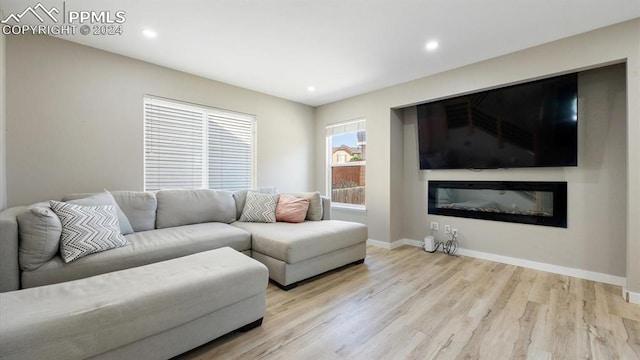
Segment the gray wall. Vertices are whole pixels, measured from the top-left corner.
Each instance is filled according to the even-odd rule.
[[[313,108],[256,92],[209,80],[85,46],[46,36],[8,36],[7,41],[7,145],[8,199],[9,206],[60,197],[66,193],[122,189],[143,190],[143,96],[147,94],[257,115],[257,186],[273,185],[284,191],[302,191],[315,189],[313,173],[315,145],[314,141]]]
[[[467,249],[582,269],[624,277],[626,272],[626,166],[626,73],[624,63],[581,73],[579,77],[579,145],[579,167],[469,171],[465,170],[442,170],[422,171],[418,170],[417,133],[417,119],[415,107],[406,110],[404,118],[404,160],[406,184],[403,188],[406,205],[414,211],[404,213],[405,229],[404,237],[421,240],[427,232],[427,221],[436,221],[442,225],[450,224],[460,230],[460,247]],[[527,181],[568,181],[568,229],[431,215],[426,216],[427,196],[411,196],[425,192],[428,180],[504,180]],[[447,239],[442,228],[433,235],[439,240]]]
[[[451,218],[445,220],[460,227],[465,247],[475,250],[627,277],[627,288],[640,293],[640,222],[627,219],[640,219],[640,32],[640,18],[626,22],[485,61],[316,108],[316,143],[322,144],[325,124],[361,117],[367,118],[368,153],[367,166],[367,213],[358,219],[369,225],[369,236],[376,241],[392,242],[404,238],[421,239],[428,232],[427,225],[431,219],[445,222],[444,217],[429,217],[426,212],[426,186],[428,178],[438,179],[569,180],[570,201],[569,229],[563,230],[523,225]],[[393,133],[397,116],[390,116],[389,110],[402,108],[421,102],[492,87],[615,63],[626,59],[628,68],[626,82],[627,90],[626,123],[608,118],[603,124],[601,116],[624,116],[624,106],[617,95],[606,104],[621,109],[595,109],[581,129],[581,166],[577,169],[543,169],[495,170],[472,175],[468,171],[418,172],[415,143],[406,140],[414,130],[405,128],[402,142]],[[394,173],[389,170],[400,166],[391,162],[400,148],[403,154],[402,188],[413,190],[398,192]],[[319,189],[325,189],[324,166],[317,166],[316,181]],[[316,154],[316,164],[325,164],[325,149],[319,145]],[[612,212],[596,212],[585,207],[602,204]],[[402,199],[402,214],[395,213],[397,198]],[[604,229],[597,229],[592,225],[608,223]],[[401,236],[395,229],[398,222],[402,224]],[[583,109],[593,105],[581,102]],[[587,145],[585,141],[596,141]]]

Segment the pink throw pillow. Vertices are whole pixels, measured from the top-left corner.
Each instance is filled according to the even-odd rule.
[[[280,196],[276,208],[276,221],[280,222],[299,223],[304,221],[309,207],[309,200],[300,198],[287,194],[280,194]]]

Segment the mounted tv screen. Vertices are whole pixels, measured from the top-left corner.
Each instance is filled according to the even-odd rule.
[[[470,94],[423,104],[417,106],[420,169],[474,169],[577,166],[578,123],[577,100],[577,89],[578,73],[564,75]]]

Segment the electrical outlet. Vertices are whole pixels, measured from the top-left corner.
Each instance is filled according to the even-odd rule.
[[[459,235],[459,233],[458,228],[452,228],[451,231],[452,235],[456,237],[460,236]]]
[[[431,222],[430,225],[430,229],[436,231],[440,230],[439,229],[439,223],[435,222]]]
[[[450,234],[451,232],[451,225],[447,225],[449,224],[445,225],[445,232],[446,234]]]

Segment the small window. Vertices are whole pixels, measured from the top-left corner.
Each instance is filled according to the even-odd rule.
[[[365,199],[366,179],[366,138],[365,119],[327,126],[327,135],[328,167],[327,169],[328,189],[333,205],[363,209],[366,203]]]
[[[144,97],[144,189],[149,191],[164,189],[187,188],[234,189],[249,188],[253,186],[254,162],[254,140],[255,118],[250,115],[149,97]]]

